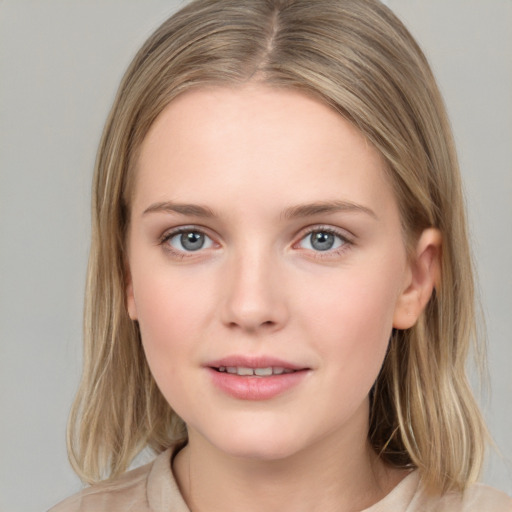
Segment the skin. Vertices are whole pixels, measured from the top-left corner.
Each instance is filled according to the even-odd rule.
[[[173,469],[186,502],[195,511],[359,511],[382,499],[406,474],[383,465],[368,445],[368,394],[382,365],[392,328],[412,327],[428,301],[438,275],[439,233],[431,228],[420,235],[414,257],[407,259],[397,204],[380,155],[355,128],[327,106],[299,92],[252,84],[238,88],[209,88],[183,93],[161,113],[143,142],[139,156],[128,237],[128,267],[127,304],[131,319],[138,320],[148,364],[165,398],[188,425],[189,443],[174,459]],[[207,362],[232,355],[277,357],[306,370],[298,384],[268,400],[246,400],[230,396],[213,385]],[[186,251],[177,228],[205,234],[205,245],[197,251]],[[333,249],[319,250],[311,242],[311,234],[332,233]]]

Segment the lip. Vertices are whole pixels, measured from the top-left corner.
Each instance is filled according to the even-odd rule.
[[[272,357],[251,357],[236,355],[209,362],[203,366],[209,373],[213,385],[222,392],[236,399],[257,401],[268,400],[282,394],[300,384],[309,372],[310,368]],[[291,372],[268,376],[243,376],[217,371],[221,367],[233,367],[262,368],[275,367],[282,368]]]
[[[254,357],[239,355],[234,355],[226,357],[220,359],[208,362],[203,366],[213,368],[226,367],[230,366],[235,367],[261,368],[274,367],[280,367],[291,370],[300,370],[307,369],[306,367],[273,357],[265,356],[258,356]]]

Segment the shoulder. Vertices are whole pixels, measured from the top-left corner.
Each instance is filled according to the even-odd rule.
[[[103,512],[136,510],[138,512],[148,512],[153,510],[152,502],[152,494],[156,491],[155,487],[165,486],[166,482],[172,474],[170,467],[170,452],[166,451],[161,454],[152,462],[128,472],[115,479],[98,483],[86,488],[51,508],[48,512]]]
[[[68,498],[49,510],[49,512],[86,512],[93,511],[97,512],[111,510],[121,510],[128,508],[128,504],[142,511],[148,510],[146,499],[146,483],[152,464],[148,464],[126,473],[120,477],[111,481],[100,482],[89,487]]]
[[[458,504],[461,512],[479,512],[487,510],[495,512],[512,512],[512,498],[503,492],[494,488],[483,484],[478,483],[470,486],[463,495],[448,495],[443,498],[442,503],[444,506],[441,510],[460,510],[455,508]]]
[[[488,511],[497,512],[512,512],[512,498],[503,492],[483,484],[478,483],[472,485],[463,493],[449,493],[437,498],[429,498],[424,495],[417,497],[416,503],[408,509],[408,512],[484,512]]]

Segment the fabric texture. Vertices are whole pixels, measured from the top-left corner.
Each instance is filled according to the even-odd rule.
[[[87,488],[65,500],[48,511],[51,512],[190,512],[180,492],[171,469],[172,448],[161,454],[151,463],[126,473],[114,481],[100,483]],[[382,500],[361,512],[512,512],[512,499],[504,493],[482,484],[476,484],[470,487],[464,495],[454,493],[438,497],[427,496],[422,490],[418,471],[413,471],[408,475]]]

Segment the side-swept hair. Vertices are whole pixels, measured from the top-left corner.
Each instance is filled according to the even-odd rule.
[[[135,164],[139,147],[154,120],[177,95],[192,88],[226,84],[232,87],[254,81],[274,87],[298,89],[323,101],[356,126],[384,158],[400,210],[406,246],[410,251],[420,232],[427,227],[439,228],[443,241],[440,283],[415,327],[393,333],[383,367],[371,393],[369,441],[385,462],[398,467],[418,467],[426,485],[434,492],[461,490],[478,476],[483,460],[485,428],[466,376],[465,366],[471,339],[475,337],[474,286],[461,183],[453,141],[443,102],[427,61],[411,35],[390,10],[375,0],[194,0],[161,25],[138,52],[123,79],[105,127],[97,158],[93,189],[92,243],[88,271],[84,328],[85,344],[82,382],[71,413],[68,432],[69,457],[76,472],[88,483],[124,472],[136,454],[147,445],[158,453],[175,443],[186,443],[186,428],[159,392],[146,363],[136,322],[130,321],[125,305],[125,237],[129,221]]]

